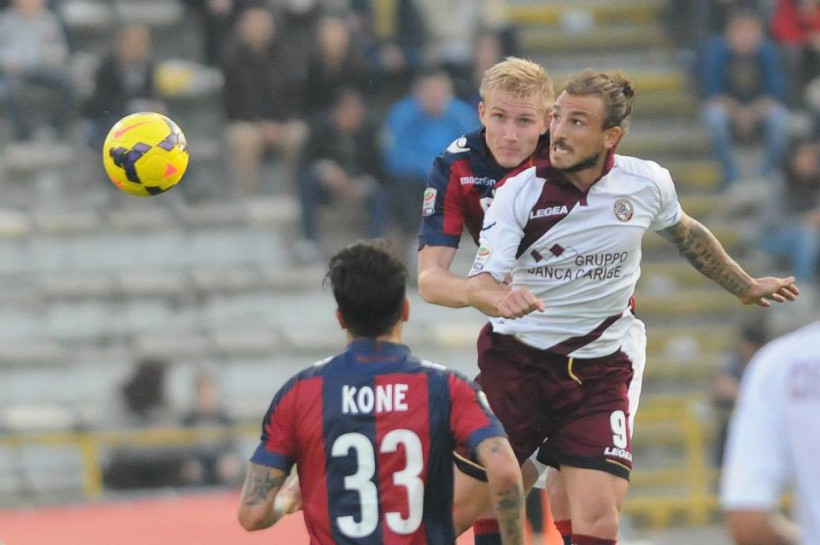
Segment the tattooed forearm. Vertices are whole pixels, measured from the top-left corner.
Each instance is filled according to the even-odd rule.
[[[504,545],[524,545],[524,509],[525,497],[521,475],[518,464],[509,442],[505,438],[495,437],[486,440],[479,444],[477,451],[480,460],[486,468],[490,487],[492,507],[495,511]]]
[[[730,257],[717,239],[704,225],[685,215],[679,223],[661,232],[662,235],[676,245],[681,255],[685,257],[694,268],[734,295],[740,296],[748,291],[752,284],[752,278]]]
[[[505,544],[509,543],[511,544],[524,543],[524,537],[522,519],[522,513],[524,509],[524,495],[523,486],[518,484],[509,488],[495,491],[494,506],[498,518],[499,528]]]
[[[281,488],[286,478],[285,476],[272,476],[267,468],[261,467],[253,467],[248,473],[242,494],[242,500],[245,505],[255,505],[265,502],[271,490]]]

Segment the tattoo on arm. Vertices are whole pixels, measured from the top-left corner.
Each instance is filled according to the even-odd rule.
[[[751,287],[752,279],[727,253],[715,236],[703,224],[685,215],[680,222],[670,228],[660,231],[662,235],[676,245],[681,255],[685,257],[695,269],[734,295],[741,296]]]
[[[518,481],[502,488],[496,489],[493,494],[493,505],[502,535],[506,538],[504,543],[523,544],[525,539],[523,532],[523,519],[525,496],[522,483]],[[490,438],[480,445],[482,461],[496,457],[500,457],[511,454],[511,450],[505,439],[499,438]]]
[[[524,537],[522,533],[521,515],[524,504],[524,494],[523,487],[516,485],[505,490],[500,490],[496,499],[495,508],[499,525],[502,530],[502,534],[511,539],[511,543],[524,542]]]
[[[242,500],[245,505],[255,505],[265,502],[271,491],[281,488],[287,476],[272,476],[269,470],[264,467],[252,467],[248,474],[242,493]]]

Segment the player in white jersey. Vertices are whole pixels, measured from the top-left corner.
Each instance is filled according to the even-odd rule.
[[[614,545],[617,539],[619,510],[627,490],[632,461],[631,438],[645,352],[643,325],[632,313],[632,296],[640,273],[641,239],[651,229],[673,242],[695,268],[746,303],[763,306],[795,299],[799,293],[792,278],[751,278],[726,252],[711,232],[682,211],[669,172],[653,162],[613,154],[624,133],[634,98],[632,84],[622,76],[585,71],[569,80],[556,101],[550,124],[550,165],[534,166],[509,179],[497,192],[485,218],[468,290],[470,304],[493,317],[478,339],[479,379],[521,462],[539,447],[539,461],[560,469],[569,497],[573,545]]]
[[[773,545],[797,544],[820,545],[820,465],[817,460],[820,449],[820,320],[773,341],[756,353],[742,379],[739,401],[731,421],[721,485],[721,505],[726,515],[727,526],[735,542],[742,545],[762,544]],[[796,494],[796,524],[779,513],[780,495],[789,484],[794,487]]]

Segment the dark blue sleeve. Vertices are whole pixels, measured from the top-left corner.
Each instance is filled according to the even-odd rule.
[[[761,47],[759,55],[764,77],[764,92],[767,96],[781,100],[784,98],[786,84],[785,79],[784,72],[780,57],[773,43],[767,41]]]
[[[709,98],[725,93],[724,70],[728,54],[725,44],[722,38],[714,38],[705,48],[701,64],[700,77],[701,84],[704,97]]]
[[[460,230],[458,235],[446,234],[444,229],[445,221],[449,224],[459,224],[463,230],[464,216],[456,217],[459,210],[445,210],[445,201],[449,187],[450,170],[451,162],[447,160],[446,152],[436,158],[428,178],[422,211],[422,218],[419,235],[419,248],[427,245],[434,246],[443,246],[458,248],[460,240]],[[459,196],[452,195],[451,199]]]

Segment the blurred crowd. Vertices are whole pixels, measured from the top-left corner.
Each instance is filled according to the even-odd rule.
[[[320,210],[327,206],[360,211],[365,237],[390,233],[405,240],[410,255],[418,220],[417,209],[407,203],[420,203],[431,160],[454,139],[477,126],[477,84],[484,69],[509,54],[520,54],[515,28],[506,17],[506,0],[178,0],[187,17],[198,24],[199,57],[190,60],[220,73],[223,134],[219,136],[233,195],[250,198],[272,191],[293,196],[300,203],[300,238],[292,245],[296,261],[315,263],[322,257]],[[763,180],[769,190],[757,200],[761,207],[759,250],[791,267],[801,281],[815,281],[820,254],[818,201],[820,158],[820,0],[670,0],[668,24],[700,98],[702,124],[711,136],[714,157],[720,166],[722,186],[730,198],[752,192],[748,180]],[[11,140],[78,138],[98,150],[110,126],[125,114],[141,110],[169,111],[156,82],[160,55],[152,45],[152,29],[142,23],[127,23],[111,32],[112,44],[98,59],[92,85],[77,85],[71,60],[79,49],[64,16],[67,0],[6,0],[0,10],[0,100]],[[276,180],[259,179],[270,175],[262,168],[270,158],[277,162]],[[742,148],[760,150],[750,162]]]
[[[673,1],[669,21],[700,98],[702,124],[711,137],[712,150],[721,170],[722,189],[728,205],[737,200],[752,201],[755,205],[755,233],[749,242],[759,252],[782,263],[809,292],[817,281],[817,267],[820,256],[820,89],[820,2],[813,0],[714,0],[694,2]]]
[[[198,24],[199,57],[188,60],[221,73],[221,99],[224,133],[219,137],[234,195],[251,198],[270,190],[297,197],[301,207],[301,238],[293,246],[300,263],[320,260],[319,207],[334,203],[361,208],[368,237],[382,235],[390,227],[410,245],[418,225],[417,210],[406,203],[420,202],[432,157],[459,136],[477,127],[477,83],[485,67],[516,52],[514,32],[506,20],[503,0],[450,1],[428,0],[179,0],[188,18]],[[156,76],[161,55],[152,45],[152,28],[140,23],[125,24],[111,32],[113,42],[97,62],[90,91],[81,93],[71,69],[73,49],[72,28],[63,21],[63,6],[72,0],[9,0],[0,12],[0,96],[11,142],[78,138],[97,150],[115,121],[133,111],[154,110],[173,116],[160,91]],[[275,183],[261,179],[267,159],[275,159],[278,167]]]

